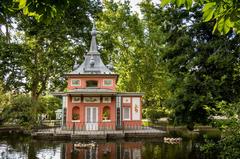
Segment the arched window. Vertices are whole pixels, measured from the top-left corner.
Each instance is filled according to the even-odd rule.
[[[75,106],[74,108],[73,106],[72,113],[72,120],[80,120],[80,111],[79,107]]]
[[[110,107],[109,106],[105,106],[103,109],[103,120],[110,120]]]
[[[98,87],[98,81],[94,80],[88,80],[90,81],[86,81],[86,86],[91,88],[92,87]]]

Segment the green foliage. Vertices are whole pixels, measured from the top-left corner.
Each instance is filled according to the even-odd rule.
[[[108,110],[105,110],[103,113],[103,117],[108,118],[109,116],[110,115]]]
[[[170,90],[172,91],[172,95],[168,99],[166,105],[173,109],[174,109],[174,120],[178,123],[188,123],[189,128],[193,128],[194,122],[207,123],[208,121],[208,113],[205,108],[206,105],[211,108],[215,108],[218,101],[224,100],[230,102],[237,100],[239,97],[239,81],[238,79],[239,75],[236,71],[236,67],[239,65],[238,56],[238,50],[239,36],[232,33],[222,36],[212,35],[211,31],[214,24],[210,22],[203,22],[201,18],[202,15],[198,8],[202,6],[195,5],[189,10],[183,9],[176,10],[172,8],[156,8],[155,14],[157,11],[159,15],[159,20],[163,21],[163,32],[171,32],[167,37],[165,50],[162,56],[165,62],[164,63],[171,74]],[[187,27],[190,22],[192,24]]]
[[[79,114],[73,114],[72,116],[72,120],[79,120]]]
[[[4,36],[0,36],[0,58],[2,62],[0,64],[0,72],[1,76],[0,77],[0,81],[2,81],[2,86],[4,91],[15,91],[23,86],[23,83],[20,81],[22,81],[24,77],[22,76],[21,69],[19,65],[19,62],[21,61],[18,60],[19,56],[19,52],[22,52],[23,50],[20,45],[14,44],[10,44],[6,41],[6,37]]]
[[[91,22],[90,17],[92,17],[97,13],[101,11],[101,5],[97,2],[92,3],[87,0],[83,0],[81,1],[70,1],[64,8],[65,14],[59,18],[55,18],[51,20],[51,23],[47,24],[41,21],[39,22],[32,18],[21,13],[13,15],[7,12],[6,13],[5,22],[0,24],[10,29],[13,23],[17,23],[16,24],[13,36],[8,29],[7,34],[1,34],[0,45],[0,57],[3,62],[0,63],[1,68],[0,73],[2,73],[1,79],[4,85],[4,90],[9,91],[14,90],[18,92],[30,92],[33,99],[37,100],[40,95],[48,91],[57,90],[63,90],[66,85],[64,77],[64,73],[71,71],[75,62],[81,62],[83,59],[83,55],[89,47],[88,45],[90,38],[89,31],[92,25]],[[43,9],[43,14],[45,14],[44,8],[41,8],[42,2],[38,9]],[[43,4],[53,3],[55,2],[49,2]],[[28,8],[30,6],[26,4]]]
[[[4,124],[3,123],[3,117],[2,112],[7,106],[8,104],[9,106],[10,98],[9,100],[10,94],[6,94],[4,91],[1,80],[0,82],[0,102],[1,100],[0,107],[0,125]]]
[[[0,19],[3,18],[4,20],[4,14],[7,12],[11,12],[14,14],[21,12],[25,15],[33,17],[38,21],[41,21],[47,24],[49,24],[54,18],[58,18],[62,16],[63,15],[65,10],[69,4],[69,1],[67,0],[50,1],[46,0],[37,1],[33,0],[1,0],[0,5]],[[1,19],[0,22],[1,24]]]
[[[215,120],[213,121],[215,126],[216,126],[220,129],[222,133],[221,135],[221,139],[218,141],[211,140],[207,138],[206,142],[208,142],[201,148],[203,152],[207,153],[213,151],[217,151],[219,156],[219,157],[229,159],[235,159],[239,158],[240,154],[240,143],[239,145],[240,137],[240,117],[239,119],[240,113],[240,109],[239,102],[232,103],[228,103],[224,101],[217,103],[217,107],[219,107],[219,110],[215,110],[215,113],[226,117],[226,119],[224,120]]]
[[[0,114],[2,110],[8,105],[10,101],[9,102],[10,98],[9,100],[10,94],[5,93],[4,90],[1,80],[0,82],[0,102],[1,100],[0,107]]]
[[[150,106],[152,107],[148,107],[144,109],[144,114],[146,118],[152,120],[150,121],[154,122],[158,119],[162,117],[166,117],[170,115],[171,112],[164,107],[158,107]]]
[[[119,73],[118,88],[119,91],[128,91],[145,92],[144,103],[144,107],[164,107],[164,100],[171,95],[170,91],[167,89],[167,85],[171,79],[169,74],[166,72],[166,68],[162,65],[161,54],[164,47],[165,35],[159,26],[160,22],[157,15],[153,14],[154,6],[149,2],[140,3],[143,19],[139,19],[138,14],[132,12],[128,2],[121,3],[117,3],[110,1],[104,1],[104,7],[103,12],[99,15],[99,19],[96,24],[98,29],[102,33],[98,39],[102,49],[101,51],[104,61],[109,61],[111,57],[114,64],[116,73]]]
[[[27,128],[31,128],[35,126],[37,121],[36,116],[36,107],[40,106],[39,105],[37,102],[32,100],[32,98],[27,95],[18,95],[16,96],[11,96],[11,101],[9,105],[4,109],[3,113],[3,117],[5,122],[9,122],[13,124],[19,125]]]
[[[55,119],[55,112],[56,110],[61,108],[61,99],[57,98],[58,97],[48,96],[43,96],[45,97],[40,97],[39,101],[40,105],[40,106],[37,111],[39,115],[40,113],[44,114],[48,114],[51,118],[51,119]]]
[[[170,3],[170,2],[175,4],[179,7],[183,5],[188,9],[191,7],[193,2],[203,5],[202,11],[203,13],[203,17],[204,21],[208,22],[209,21],[216,21],[214,26],[213,28],[213,32],[216,32],[217,29],[221,34],[226,34],[231,30],[229,29],[234,29],[238,34],[240,33],[240,29],[239,16],[240,16],[239,12],[240,6],[238,1],[236,0],[209,0],[205,1],[201,0],[163,0],[161,4],[163,6],[164,6]]]
[[[38,116],[42,114],[47,114],[51,116],[53,119],[55,116],[55,111],[61,107],[61,100],[58,98],[50,96],[42,97],[37,101],[33,100],[29,95],[19,94],[21,95],[9,95],[10,101],[5,107],[2,113],[2,117],[4,122],[13,124],[25,127],[26,128],[33,128],[37,126],[38,120]]]

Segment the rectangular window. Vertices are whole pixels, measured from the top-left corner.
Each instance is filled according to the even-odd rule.
[[[86,86],[90,88],[93,88],[98,87],[98,81],[92,80],[88,80],[90,81],[86,81]]]
[[[80,80],[78,79],[72,79],[71,82],[71,86],[80,86]]]
[[[123,110],[123,120],[130,120],[130,108],[128,107],[124,107]]]
[[[80,103],[81,101],[81,97],[72,97],[72,103]]]
[[[103,97],[103,101],[101,102],[106,103],[111,103],[111,97]]]
[[[104,79],[103,82],[103,86],[112,86],[113,84],[113,80],[111,79]]]

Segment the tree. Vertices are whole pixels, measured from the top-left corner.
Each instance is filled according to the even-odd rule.
[[[204,153],[213,152],[218,152],[215,154],[219,156],[218,157],[229,159],[235,159],[239,158],[240,153],[240,146],[239,142],[240,138],[240,111],[239,102],[229,103],[225,101],[220,101],[222,102],[217,103],[218,110],[207,109],[212,111],[216,114],[218,114],[223,116],[227,118],[220,120],[220,119],[212,121],[213,125],[221,130],[221,136],[220,140],[216,141],[210,139],[206,136],[205,138],[207,142],[207,143],[202,146],[201,149]]]
[[[4,91],[3,87],[2,86],[2,82],[0,82],[0,102],[1,100],[0,107],[0,125],[4,124],[3,123],[2,111],[9,105],[10,99],[9,98],[10,94],[6,94]]]
[[[165,36],[160,27],[158,17],[152,14],[153,5],[149,2],[143,3],[141,6],[143,17],[142,21],[139,17],[137,13],[132,12],[128,1],[121,3],[120,2],[116,3],[111,1],[103,1],[104,7],[103,12],[99,15],[99,19],[97,22],[97,27],[100,31],[100,35],[99,39],[102,50],[103,57],[106,62],[112,60],[114,62],[115,70],[119,75],[118,86],[118,91],[131,91],[144,92],[145,94],[144,98],[146,111],[151,114],[152,110],[157,109],[161,112],[166,111],[161,107],[164,107],[164,99],[171,94],[167,89],[166,84],[170,81],[169,75],[166,71],[165,67],[161,65],[161,54],[164,47],[163,45]]]
[[[40,98],[39,101],[41,107],[39,107],[38,111],[39,115],[40,113],[44,114],[48,114],[49,115],[51,119],[55,119],[55,112],[56,110],[61,108],[61,99],[57,98],[58,97],[48,96],[44,96]]]
[[[6,40],[5,36],[1,36],[0,39],[0,72],[1,76],[0,77],[0,81],[2,81],[2,86],[5,92],[11,91],[9,92],[14,91],[16,92],[17,90],[22,88],[22,81],[24,77],[22,75],[21,67],[20,65],[21,61],[19,61],[19,52],[22,52],[23,50],[21,46],[15,43],[8,43]]]
[[[37,114],[36,109],[39,105],[37,102],[32,100],[31,97],[30,97],[26,95],[14,95],[16,96],[12,96],[10,101],[9,105],[7,105],[3,112],[3,118],[6,123],[6,121],[12,123],[13,123],[17,125],[23,126],[27,128],[31,128],[35,126],[37,121]]]
[[[61,107],[61,101],[59,98],[50,96],[46,96],[42,97],[37,101],[33,100],[31,96],[22,94],[8,94],[7,99],[5,96],[4,100],[2,97],[4,96],[0,96],[0,97],[3,101],[1,102],[5,105],[3,111],[1,115],[1,121],[4,122],[9,122],[16,125],[21,126],[28,128],[33,128],[38,125],[37,124],[39,119],[38,120],[39,115],[43,114],[47,114],[51,116],[50,117],[54,118],[55,114],[55,111]]]
[[[240,7],[239,2],[238,0],[209,0],[205,1],[201,0],[162,0],[161,5],[164,6],[170,3],[170,2],[175,4],[179,7],[184,6],[189,9],[193,6],[193,3],[197,3],[203,6],[201,9],[202,9],[203,14],[203,18],[205,22],[211,21],[215,21],[215,24],[213,28],[214,33],[217,29],[220,33],[224,34],[227,34],[230,30],[231,29],[235,30],[239,35],[240,31],[240,24],[239,20],[240,14],[238,11]]]
[[[74,64],[76,62],[82,61],[84,52],[87,50],[90,38],[88,30],[89,31],[92,25],[91,24],[90,16],[94,16],[97,12],[101,11],[101,5],[98,3],[91,3],[91,1],[85,0],[81,1],[73,1],[65,8],[66,12],[61,19],[55,19],[48,25],[42,22],[38,22],[33,18],[24,16],[23,14],[19,14],[14,17],[17,25],[16,40],[12,39],[12,42],[7,45],[2,45],[2,61],[1,65],[3,66],[1,70],[3,73],[2,79],[4,82],[5,88],[9,90],[16,89],[21,92],[31,92],[33,100],[37,100],[41,94],[47,91],[55,89],[53,88],[63,89],[65,84],[63,79],[64,73],[71,71]]]
[[[4,21],[6,14],[7,13],[11,12],[13,14],[18,14],[16,13],[21,12],[25,15],[33,17],[37,20],[40,21],[44,22],[48,24],[49,24],[52,19],[53,21],[53,18],[60,17],[63,15],[65,10],[69,3],[69,1],[67,0],[47,1],[49,0],[38,1],[32,0],[1,0],[0,5],[0,24]]]
[[[194,127],[194,122],[206,123],[208,115],[204,107],[206,105],[212,108],[216,108],[216,103],[222,100],[229,102],[236,101],[239,97],[239,81],[237,77],[240,75],[236,73],[235,67],[239,65],[238,58],[238,50],[239,36],[232,32],[226,35],[221,36],[217,35],[212,35],[211,31],[214,24],[211,22],[203,22],[201,18],[202,14],[199,11],[199,7],[196,3],[189,11],[183,8],[178,9],[168,8],[163,9],[161,8],[155,8],[162,14],[158,18],[163,21],[165,31],[170,33],[166,41],[165,53],[163,58],[167,67],[174,77],[170,88],[174,95],[168,100],[168,104],[175,110],[174,119],[179,123],[187,123],[190,129]]]

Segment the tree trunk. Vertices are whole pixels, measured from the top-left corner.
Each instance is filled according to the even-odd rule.
[[[32,82],[32,84],[31,93],[32,91],[31,96],[33,101],[37,101],[39,96],[38,93],[38,85],[39,83],[37,79],[34,79]]]
[[[8,22],[9,24],[8,16],[7,15],[3,16],[5,17],[5,21],[6,33],[6,41],[9,45],[10,41],[10,35],[9,30],[9,26]]]

